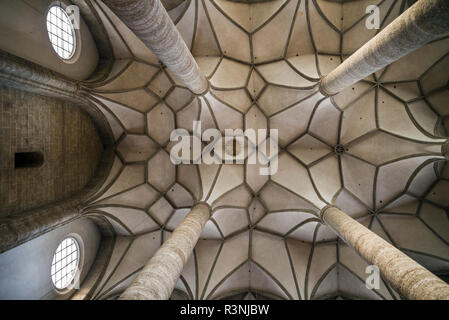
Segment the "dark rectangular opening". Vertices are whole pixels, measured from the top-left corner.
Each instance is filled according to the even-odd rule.
[[[18,152],[20,153],[15,153],[15,167],[16,169],[21,168],[37,168],[42,166],[44,162],[44,158],[42,153],[38,152]]]

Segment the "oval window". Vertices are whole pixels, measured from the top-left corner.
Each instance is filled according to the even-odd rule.
[[[76,34],[73,25],[69,16],[65,10],[58,5],[50,6],[47,16],[47,29],[49,38],[54,50],[62,60],[68,60],[72,58],[75,52],[76,46]]]
[[[51,276],[53,283],[56,288],[60,290],[65,289],[71,284],[77,273],[80,259],[80,252],[79,245],[76,239],[72,237],[68,237],[61,242],[57,248],[55,253],[53,257],[51,268]]]

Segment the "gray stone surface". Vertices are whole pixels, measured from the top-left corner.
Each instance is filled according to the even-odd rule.
[[[0,158],[0,217],[11,215],[70,197],[77,191],[85,187],[95,173],[103,152],[103,147],[95,125],[89,115],[71,102],[38,95],[11,88],[0,86]],[[14,157],[16,152],[42,152],[44,160],[43,166],[36,168],[25,168],[15,169]]]
[[[190,89],[197,94],[204,94],[208,89],[208,83],[206,79],[200,72],[199,68],[181,36],[171,20],[162,4],[159,0],[146,0],[142,1],[132,0],[104,0],[105,4],[130,28],[144,44],[148,46],[159,59]]]
[[[435,136],[447,120],[447,55],[449,39],[443,37],[424,46],[377,73],[353,85],[331,98],[326,98],[317,92],[319,79],[330,72],[378,32],[365,27],[366,0],[345,2],[278,0],[255,4],[238,3],[226,0],[186,1],[168,13],[211,84],[210,94],[195,98],[169,68],[160,65],[156,56],[100,1],[92,1],[108,32],[117,59],[106,81],[90,85],[80,84],[107,118],[114,131],[116,160],[105,184],[82,208],[81,214],[102,216],[111,223],[118,238],[97,289],[84,291],[75,298],[117,299],[198,201],[207,201],[212,207],[211,217],[175,285],[176,293],[170,298],[219,299],[249,292],[277,299],[403,299],[387,281],[381,281],[379,289],[370,290],[365,287],[365,261],[327,226],[320,223],[319,212],[323,205],[334,205],[439,276],[449,269],[449,221],[446,214],[449,171],[441,155],[441,144],[447,139]],[[175,168],[167,159],[172,143],[168,143],[170,128],[190,128],[194,119],[202,119],[204,128],[278,128],[282,151],[279,174],[271,179],[258,174],[258,166],[235,166],[182,165]],[[369,3],[380,5],[382,30],[407,7],[406,1],[375,1]],[[37,212],[10,230],[21,230],[20,241],[25,241],[33,218],[45,230],[54,220],[39,219],[41,213]],[[63,210],[62,206],[52,211],[55,215]],[[13,244],[15,233],[7,232]],[[32,85],[45,87],[45,83],[36,82]],[[338,144],[341,150],[337,153],[333,151]]]
[[[417,2],[378,34],[359,49],[335,69],[321,80],[320,85],[320,91],[326,95],[333,95],[338,93],[344,89],[417,49],[426,43],[439,37],[449,30],[449,2],[446,0],[427,0]]]
[[[191,299],[221,299],[235,290],[257,290],[282,299],[324,299],[339,295],[352,299],[401,299],[387,281],[377,290],[367,290],[364,283],[366,262],[326,226],[319,223],[317,215],[321,206],[333,203],[378,234],[389,238],[401,249],[419,252],[419,262],[433,272],[448,270],[447,227],[449,222],[440,206],[417,205],[427,197],[438,197],[447,190],[443,179],[434,196],[429,188],[438,178],[442,139],[433,136],[439,116],[433,114],[418,88],[419,82],[425,85],[426,99],[435,100],[435,110],[445,110],[442,97],[426,93],[448,83],[438,60],[447,53],[447,40],[434,41],[391,65],[385,72],[358,83],[332,98],[325,98],[317,92],[319,78],[335,69],[344,57],[357,49],[376,33],[365,28],[365,2],[355,1],[343,5],[324,1],[273,1],[257,4],[236,3],[228,0],[192,1],[182,9],[169,12],[203,72],[210,80],[211,92],[195,99],[167,67],[154,77],[155,56],[136,56],[128,67],[120,68],[117,78],[91,91],[94,95],[108,97],[102,101],[125,127],[118,131],[120,155],[124,162],[124,172],[105,189],[107,200],[94,202],[93,206],[114,215],[134,241],[129,250],[117,253],[122,259],[120,264],[109,266],[112,276],[105,277],[105,284],[94,297],[98,299],[113,299],[119,296],[170,233],[177,227],[193,203],[206,200],[213,208],[211,219],[207,223],[190,259],[184,267],[176,286]],[[235,166],[181,165],[174,170],[165,159],[173,143],[166,144],[175,114],[175,127],[191,130],[192,120],[202,119],[204,128],[277,128],[279,133],[282,154],[278,174],[270,179],[259,175],[257,166]],[[383,14],[390,12],[381,29],[404,11],[400,2],[377,1]],[[152,157],[136,145],[127,143],[137,138],[153,140],[159,150]],[[135,52],[142,42],[125,40],[135,34],[116,19],[115,23],[131,52]],[[134,184],[124,184],[130,172],[135,172],[135,159],[146,161],[146,168],[133,175]],[[148,65],[135,67],[138,59],[149,60]],[[160,192],[160,198],[147,191],[150,187]],[[337,154],[333,151],[338,144],[345,151]],[[146,239],[141,230],[152,231]],[[418,232],[422,241],[413,241]],[[436,80],[428,85],[427,76]],[[146,181],[149,186],[135,186]],[[108,205],[119,205],[113,211]],[[117,233],[126,233],[117,226]],[[107,9],[108,16],[116,17]]]
[[[378,267],[383,277],[390,283],[405,297],[409,299],[420,300],[449,300],[449,285],[413,260],[409,257],[376,234],[353,219],[335,207],[327,207],[322,211],[321,216],[322,220],[342,238],[347,244],[355,249],[369,263]]]
[[[79,216],[79,205],[93,194],[106,178],[112,164],[112,134],[111,129],[102,113],[83,96],[78,83],[69,80],[54,72],[0,50],[0,84],[8,87],[2,87],[0,116],[2,133],[0,140],[2,144],[1,187],[0,253],[71,221]],[[14,152],[39,151],[44,152],[47,161],[42,168],[14,170]],[[89,140],[84,146],[84,152],[79,153],[81,140]]]
[[[192,253],[195,246],[210,215],[210,206],[203,204],[197,204],[192,210],[173,232],[170,237],[161,247],[144,267],[135,280],[125,291],[119,299],[126,300],[167,300],[171,295],[177,281]]]

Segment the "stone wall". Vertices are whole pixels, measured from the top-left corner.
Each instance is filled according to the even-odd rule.
[[[103,147],[95,126],[90,117],[83,111],[71,103],[10,88],[0,86],[0,218],[67,198],[84,187],[94,175],[103,151]],[[16,152],[37,152],[43,152],[44,158],[44,165],[39,168],[30,168],[14,169],[14,156]]]

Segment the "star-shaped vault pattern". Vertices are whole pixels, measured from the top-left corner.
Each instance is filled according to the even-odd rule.
[[[205,96],[196,96],[183,86],[101,1],[91,1],[109,33],[116,60],[106,81],[85,88],[91,100],[104,114],[111,126],[116,140],[115,159],[109,176],[98,193],[85,204],[83,211],[86,216],[105,216],[114,227],[117,237],[106,271],[94,295],[96,299],[115,299],[131,282],[137,273],[199,200],[208,202],[214,211],[179,281],[173,297],[193,299],[245,298],[300,299],[350,298],[397,299],[401,297],[384,280],[379,290],[367,290],[364,283],[366,263],[321,222],[318,215],[321,208],[332,203],[436,273],[449,270],[449,223],[446,198],[449,172],[439,152],[446,133],[448,89],[449,37],[431,43],[332,97],[325,97],[318,90],[318,81],[381,30],[365,28],[365,9],[368,3],[380,6],[382,29],[408,7],[407,1],[393,0],[339,3],[321,0],[276,0],[255,4],[238,3],[224,0],[185,0],[168,12],[212,87]],[[258,164],[175,165],[170,162],[170,133],[181,127],[192,133],[192,122],[202,120],[203,129],[279,129],[279,171],[272,176],[259,176]]]

